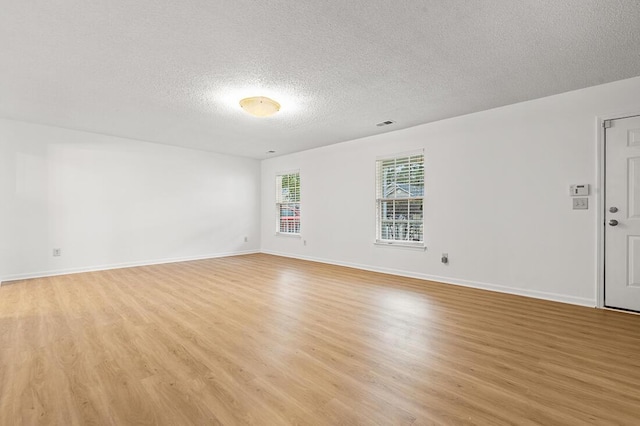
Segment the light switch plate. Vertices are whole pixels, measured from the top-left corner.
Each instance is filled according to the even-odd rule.
[[[574,198],[572,199],[573,205],[573,210],[577,210],[588,209],[588,198]]]

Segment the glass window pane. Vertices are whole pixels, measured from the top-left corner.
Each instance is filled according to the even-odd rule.
[[[380,218],[383,219],[393,219],[393,210],[394,212],[393,205],[393,201],[384,201],[381,203]]]
[[[412,223],[410,226],[409,233],[409,238],[407,238],[411,241],[423,241],[423,235],[422,230],[423,226],[421,223],[419,224]]]
[[[396,227],[395,228],[396,232],[395,239],[398,240],[406,240],[408,233],[407,235],[408,228],[407,223],[401,222],[403,223],[396,223]]]
[[[422,207],[422,200],[413,200],[410,202],[409,209],[409,219],[412,220],[422,220],[423,216]]]
[[[407,201],[401,200],[403,201],[396,201],[394,202],[395,206],[395,219],[398,220],[406,220],[408,219],[409,209],[409,203],[407,199]]]

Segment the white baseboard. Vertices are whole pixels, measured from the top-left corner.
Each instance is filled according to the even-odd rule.
[[[531,290],[467,280],[432,275],[400,270],[333,260],[308,256],[295,255],[262,249],[262,253],[323,263],[388,274],[412,278],[420,279],[461,286],[498,292],[564,303],[589,307],[596,307],[596,300],[554,293]]]
[[[438,282],[517,295],[589,307],[596,307],[596,301],[591,299],[526,289],[439,276],[381,267],[307,256],[295,255],[267,250],[248,250],[241,251],[211,254],[196,256],[160,259],[113,264],[55,270],[10,275],[0,278],[0,286],[4,282],[54,276],[142,266],[199,260],[258,253],[262,253],[323,263],[388,274]]]
[[[32,273],[17,274],[5,276],[0,278],[0,285],[5,282],[54,276],[107,270],[143,266],[181,262],[216,258],[259,253],[259,250],[248,250],[246,251],[239,251],[193,256],[138,261],[104,265],[97,265],[93,266],[34,272]]]

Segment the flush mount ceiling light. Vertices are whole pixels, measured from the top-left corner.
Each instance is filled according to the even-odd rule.
[[[260,117],[265,117],[270,116],[274,114],[279,111],[281,107],[279,103],[267,97],[261,96],[255,97],[250,97],[242,99],[239,103],[242,108],[248,113],[255,116]]]

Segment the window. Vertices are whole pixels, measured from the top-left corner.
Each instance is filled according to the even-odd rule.
[[[286,234],[300,234],[300,179],[299,172],[293,172],[276,176],[276,203],[277,217],[276,232]]]
[[[424,170],[424,153],[416,153],[416,154],[393,158],[377,160],[377,189],[376,193],[377,213],[377,242],[392,244],[424,245],[423,230]]]

